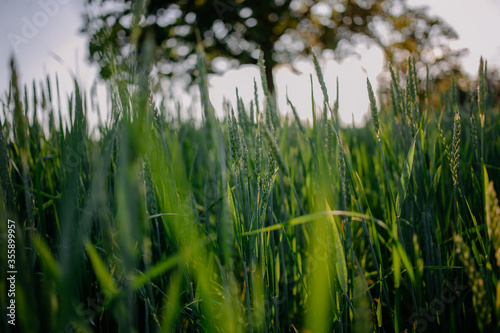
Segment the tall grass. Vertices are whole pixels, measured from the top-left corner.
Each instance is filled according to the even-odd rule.
[[[10,90],[2,96],[3,122],[0,140],[1,218],[17,221],[16,327],[10,326],[2,315],[2,331],[45,332],[168,332],[172,331],[233,332],[391,332],[437,330],[460,332],[500,330],[500,210],[497,196],[500,171],[500,121],[498,106],[493,106],[486,78],[486,65],[481,61],[476,95],[472,89],[465,103],[458,103],[455,86],[433,106],[427,100],[429,82],[419,82],[412,58],[405,73],[391,67],[390,105],[377,105],[370,83],[358,90],[369,95],[372,120],[365,128],[341,128],[338,118],[338,97],[331,103],[317,59],[313,58],[325,103],[319,106],[312,95],[312,124],[300,122],[292,95],[286,98],[294,118],[280,116],[273,96],[268,93],[264,74],[260,83],[267,94],[260,105],[256,81],[254,101],[246,106],[238,94],[236,106],[225,103],[226,118],[218,119],[210,102],[205,57],[200,49],[197,68],[204,122],[175,119],[154,100],[148,77],[149,68],[147,56],[131,74],[116,72],[108,87],[111,110],[92,136],[86,118],[94,104],[77,82],[66,102],[70,121],[63,121],[59,86],[48,78],[43,84],[21,90],[13,64]],[[2,249],[1,306],[6,309],[6,251]],[[1,223],[2,245],[7,240],[5,223]],[[258,63],[263,74],[265,66],[262,55]]]

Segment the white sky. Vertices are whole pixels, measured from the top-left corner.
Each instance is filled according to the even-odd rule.
[[[47,74],[53,76],[56,71],[64,91],[71,91],[72,87],[70,72],[74,72],[85,88],[89,89],[97,72],[96,68],[87,64],[85,38],[78,33],[82,21],[81,16],[84,0],[0,0],[0,95],[5,91],[9,78],[8,60],[11,54],[15,55],[22,83],[30,86],[33,79],[39,82]],[[481,54],[487,59],[490,66],[500,67],[500,41],[496,32],[500,31],[500,0],[407,0],[411,6],[428,5],[431,13],[440,16],[458,32],[459,40],[452,42],[452,48],[469,48],[469,53],[464,59],[464,66],[467,72],[475,75]],[[363,117],[368,107],[368,99],[366,91],[366,77],[368,76],[376,90],[377,76],[383,68],[383,59],[381,51],[375,48],[360,47],[360,57],[351,57],[345,60],[341,64],[325,59],[321,61],[331,101],[335,98],[337,76],[339,80],[340,100],[340,114],[344,123],[351,124],[353,118],[358,124],[363,122]],[[287,65],[275,68],[275,79],[278,96],[278,106],[282,112],[288,112],[285,93],[286,89],[302,118],[311,118],[311,102],[309,76],[314,71],[310,59],[306,61],[299,61],[296,66],[300,73],[292,73]],[[241,70],[231,70],[220,76],[213,75],[210,80],[212,100],[220,115],[223,96],[235,103],[235,88],[238,87],[240,95],[247,104],[253,97],[253,78],[260,82],[258,70],[255,66],[242,66]],[[315,99],[321,103],[321,92],[314,74]],[[63,64],[57,62],[51,54],[55,54],[62,59]],[[95,122],[97,116],[91,115],[91,121]],[[190,100],[185,95],[183,100]]]

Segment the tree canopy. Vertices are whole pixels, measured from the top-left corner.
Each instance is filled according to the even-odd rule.
[[[148,36],[153,39],[156,45],[153,61],[159,76],[182,75],[194,69],[197,42],[201,41],[209,59],[225,57],[233,67],[241,63],[253,63],[257,61],[259,48],[263,51],[267,68],[267,76],[270,90],[273,90],[272,69],[277,64],[290,62],[300,55],[306,55],[314,48],[335,50],[336,56],[340,58],[353,52],[357,43],[366,43],[379,45],[389,61],[400,65],[411,54],[418,58],[417,69],[424,69],[428,66],[432,77],[436,79],[460,68],[457,60],[461,53],[450,49],[447,42],[457,36],[454,30],[439,18],[428,16],[426,8],[410,8],[404,0],[331,0],[327,1],[299,0],[276,0],[268,1],[246,0],[214,0],[174,1],[152,0],[147,1],[115,0],[88,0],[84,31],[90,36],[89,49],[90,60],[99,64],[103,79],[111,76],[113,66],[122,66],[131,55],[140,57],[140,51]]]

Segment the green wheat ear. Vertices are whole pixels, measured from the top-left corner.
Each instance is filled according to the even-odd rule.
[[[344,153],[344,148],[343,144],[339,139],[338,148],[338,162],[339,168],[340,184],[342,200],[342,209],[345,210],[347,209],[347,191],[348,189],[346,175],[346,165]]]
[[[314,52],[312,53],[313,57],[313,61],[315,69],[321,88],[324,97],[324,101],[327,107],[330,105],[327,91],[323,75],[318,61],[316,56]]]
[[[486,99],[486,89],[487,91],[486,82],[486,70],[487,66],[486,62],[484,62],[482,56],[480,59],[480,63],[478,77],[478,106],[480,117],[481,127],[484,128],[485,119]]]
[[[453,128],[453,135],[451,151],[450,160],[450,164],[452,172],[453,183],[454,187],[458,185],[458,176],[460,165],[460,138],[461,132],[460,115],[457,109],[455,113]]]
[[[4,136],[4,130],[0,128],[0,177],[1,187],[4,192],[3,196],[6,203],[6,207],[8,210],[15,211],[14,190],[10,176],[9,167],[9,160],[7,152],[7,143]]]
[[[274,159],[277,162],[280,169],[285,176],[289,176],[289,174],[288,169],[284,160],[281,153],[275,138],[267,126],[264,125],[264,134],[267,141],[271,149],[271,152]]]
[[[468,277],[470,286],[471,284],[472,294],[472,298],[474,307],[478,321],[478,324],[480,331],[484,331],[487,326],[492,322],[492,308],[488,296],[484,278],[484,271],[476,267],[474,256],[468,245],[464,241],[460,235],[456,234],[454,237],[454,241],[456,245],[456,251],[457,255],[464,265],[464,270]]]
[[[264,94],[267,94],[268,92],[268,84],[266,74],[265,63],[264,58],[264,54],[260,49],[259,51],[258,66],[260,70],[260,74],[263,88]]]
[[[266,104],[265,107],[265,119],[266,125],[273,134],[275,130],[273,122],[272,106],[272,100],[271,96],[269,92],[267,79],[266,74],[266,70],[264,57],[264,53],[261,51],[259,51],[258,68],[259,66],[262,86],[264,92]],[[255,87],[255,96],[257,96],[257,92]]]
[[[488,230],[488,235],[492,244],[493,248],[493,252],[495,257],[497,266],[500,267],[500,211],[499,202],[494,187],[493,181],[490,181],[486,193],[486,222]]]
[[[481,163],[484,163],[484,144],[485,122],[486,98],[487,91],[486,80],[487,66],[486,62],[484,62],[481,56],[478,77],[478,107],[480,122],[480,140],[481,148],[480,155]]]
[[[369,79],[367,77],[367,87],[369,96],[371,113],[371,118],[372,118],[377,137],[380,141],[380,129],[378,113],[374,93]]]
[[[241,145],[240,138],[237,121],[234,114],[234,109],[230,106],[230,112],[228,116],[228,120],[229,142],[230,150],[232,159],[235,166],[239,165],[241,157]]]

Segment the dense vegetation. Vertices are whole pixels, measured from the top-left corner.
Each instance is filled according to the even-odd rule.
[[[69,121],[63,121],[58,85],[48,79],[41,87],[34,85],[28,99],[28,88],[20,91],[13,65],[11,89],[3,96],[2,134],[0,145],[2,271],[0,272],[1,308],[6,310],[6,220],[9,218],[17,222],[16,281],[17,327],[9,326],[2,314],[2,332],[420,332],[433,329],[447,332],[494,331],[500,320],[500,210],[495,192],[500,184],[500,120],[486,81],[486,66],[481,62],[476,89],[461,103],[454,85],[436,106],[426,100],[433,82],[417,82],[414,61],[409,59],[406,73],[391,69],[390,104],[377,107],[370,83],[358,92],[369,93],[373,120],[365,128],[344,128],[337,122],[338,104],[326,92],[319,64],[313,59],[326,102],[315,106],[315,96],[311,96],[313,120],[310,126],[300,121],[290,100],[290,116],[280,116],[271,95],[260,106],[257,95],[257,84],[267,91],[264,64],[260,62],[262,83],[257,83],[255,100],[247,106],[240,99],[237,105],[226,105],[225,119],[217,119],[208,97],[206,64],[201,52],[198,55],[198,81],[203,105],[203,123],[172,117],[176,110],[166,110],[159,101],[153,101],[146,69],[114,76],[109,83],[109,117],[91,135],[86,117],[92,108],[84,91],[75,83],[73,94],[63,101],[69,108]]]

